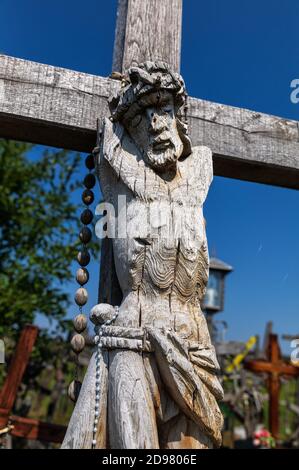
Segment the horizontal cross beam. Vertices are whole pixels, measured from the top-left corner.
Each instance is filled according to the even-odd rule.
[[[255,360],[246,362],[246,368],[254,372],[260,372],[278,374],[292,376],[294,377],[299,376],[299,368],[282,362],[270,363],[272,362],[254,361]]]
[[[96,143],[96,122],[99,117],[108,116],[107,97],[119,88],[119,81],[1,55],[0,60],[0,137],[9,138],[85,152],[90,152]],[[298,122],[247,110],[210,102],[190,97],[188,110],[189,130],[193,145],[207,145],[213,150],[214,171],[216,175],[292,188],[299,189],[299,129]]]

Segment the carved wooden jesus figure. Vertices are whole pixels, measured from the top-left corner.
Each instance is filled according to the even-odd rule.
[[[171,71],[165,63],[147,62],[129,70],[119,93],[110,99],[111,119],[105,121],[102,131],[97,170],[105,201],[113,206],[116,218],[108,214],[116,272],[123,295],[117,318],[110,325],[103,328],[101,374],[101,388],[97,391],[101,405],[98,421],[97,448],[212,448],[221,445],[222,416],[217,401],[222,399],[223,393],[218,377],[219,367],[200,305],[207,284],[209,261],[202,207],[212,179],[212,154],[208,147],[191,147],[183,115],[186,99],[185,85],[181,76]],[[91,447],[92,434],[95,365],[93,356],[62,447],[67,448]],[[115,316],[115,307],[99,303],[91,312],[91,320],[99,326]]]

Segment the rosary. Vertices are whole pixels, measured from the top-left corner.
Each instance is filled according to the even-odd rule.
[[[79,314],[75,317],[73,322],[76,333],[71,340],[71,347],[76,356],[76,361],[75,378],[68,387],[68,395],[71,400],[76,402],[80,393],[81,383],[78,379],[78,374],[79,362],[78,357],[85,347],[85,339],[82,333],[86,330],[87,324],[87,318],[82,309],[87,302],[88,298],[88,293],[84,285],[89,281],[89,273],[86,267],[90,261],[90,255],[87,246],[92,237],[92,232],[88,226],[93,221],[93,214],[89,207],[94,202],[94,194],[92,190],[96,182],[95,174],[91,171],[95,169],[95,158],[94,154],[89,154],[86,158],[85,165],[89,172],[84,179],[84,184],[85,188],[82,194],[82,201],[85,206],[80,218],[83,225],[80,231],[79,236],[82,246],[77,256],[77,260],[80,266],[76,273],[76,280],[80,286],[75,293],[75,301],[79,308]],[[117,317],[119,312],[119,307],[115,307],[115,312],[112,318],[99,325],[95,325],[95,332],[94,343],[96,347],[95,357],[96,365],[95,390],[95,396],[94,419],[92,445],[93,450],[96,446],[96,437],[98,428],[100,403],[101,354],[103,330],[105,326],[109,326]]]

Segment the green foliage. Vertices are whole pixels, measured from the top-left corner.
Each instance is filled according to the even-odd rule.
[[[76,201],[76,189],[82,185],[78,174],[81,156],[72,152],[51,149],[42,152],[32,145],[12,141],[0,140],[0,338],[5,340],[6,358],[9,362],[24,325],[35,322],[38,314],[48,319],[49,327],[41,328],[24,375],[14,410],[18,414],[66,424],[72,409],[72,405],[66,394],[67,386],[74,377],[75,369],[74,358],[70,351],[69,338],[73,329],[72,321],[66,319],[67,308],[70,302],[67,284],[72,278],[71,264],[75,259],[80,245],[78,236],[80,224],[79,216],[82,203]],[[98,243],[89,243],[89,249],[94,256],[98,253]],[[7,370],[5,366],[0,368],[0,389]]]
[[[69,300],[65,288],[65,282],[71,279],[71,263],[76,255],[78,226],[77,207],[70,198],[79,183],[74,181],[81,155],[61,150],[45,150],[42,155],[35,157],[33,145],[4,140],[0,140],[0,315],[0,337],[8,337],[16,339],[25,324],[34,322],[37,314],[41,314],[54,324],[55,333],[64,332],[69,328],[65,318],[66,310]],[[42,345],[47,343],[45,331],[41,336],[35,355],[42,353]]]

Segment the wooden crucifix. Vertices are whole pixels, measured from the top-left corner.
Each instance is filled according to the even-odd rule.
[[[106,98],[113,92],[119,93],[121,81],[91,75],[5,56],[0,56],[0,130],[2,137],[10,138],[88,152],[92,150],[96,141],[97,119],[111,116]],[[299,128],[297,122],[283,119],[247,110],[209,102],[194,98],[188,98],[186,112],[193,146],[206,146],[212,150],[214,174],[228,177],[299,189]],[[167,62],[174,72],[179,72],[182,10],[182,0],[119,0],[113,64],[113,72],[126,72],[129,67],[147,61],[153,62],[160,61]],[[115,305],[119,304],[119,290],[116,284],[114,268],[114,253],[109,242],[102,246],[100,296],[100,301]],[[87,426],[90,418],[85,416]],[[86,399],[90,398],[87,392]]]
[[[270,334],[269,336],[267,360],[254,360],[245,362],[245,367],[252,372],[261,373],[268,373],[269,412],[269,428],[274,438],[279,438],[279,404],[280,380],[280,376],[285,376],[294,378],[299,377],[299,368],[283,361],[281,354],[277,334]]]
[[[17,416],[11,414],[23,376],[29,361],[31,353],[35,343],[38,333],[38,327],[31,325],[26,325],[22,332],[12,359],[10,365],[4,384],[0,392],[0,436],[8,433],[13,436],[34,440],[38,440],[57,443],[62,442],[66,429],[64,426],[47,423],[38,420]]]

